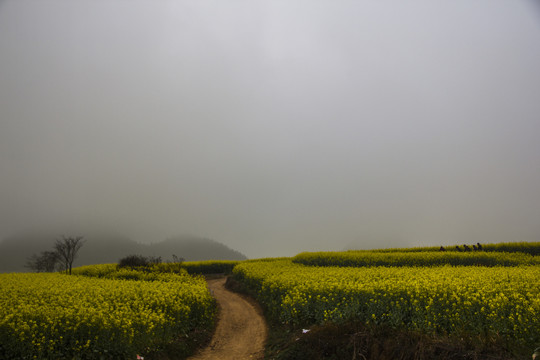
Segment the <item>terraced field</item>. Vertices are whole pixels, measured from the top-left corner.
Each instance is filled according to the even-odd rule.
[[[288,324],[294,328],[308,327],[317,324],[337,324],[355,321],[375,326],[384,325],[392,328],[413,330],[428,334],[457,337],[462,336],[488,340],[496,338],[504,341],[508,348],[533,348],[540,343],[540,289],[537,285],[540,278],[540,266],[537,259],[531,255],[502,253],[494,254],[444,254],[429,252],[406,253],[400,252],[389,254],[373,252],[344,252],[340,253],[308,253],[286,260],[241,263],[234,268],[234,277],[245,285],[267,311],[268,316],[276,323]],[[473,258],[488,262],[490,266],[479,266]],[[466,265],[455,265],[460,262]]]

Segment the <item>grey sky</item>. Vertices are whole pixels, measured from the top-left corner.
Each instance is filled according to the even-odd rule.
[[[409,1],[107,1],[54,1],[0,0],[0,238],[33,228],[49,227],[85,229],[95,227],[119,230],[137,241],[158,241],[177,234],[194,234],[209,237],[254,257],[289,255],[305,250],[338,250],[350,245],[367,248],[480,242],[540,241],[540,10],[534,1],[507,0]]]

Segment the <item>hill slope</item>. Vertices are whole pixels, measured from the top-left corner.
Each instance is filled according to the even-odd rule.
[[[142,244],[121,236],[101,236],[84,237],[86,241],[75,261],[74,266],[108,263],[116,263],[120,258],[133,254],[160,257],[165,261],[172,260],[172,254],[182,258],[187,261],[210,260],[243,260],[247,257],[239,252],[230,248],[225,245],[214,240],[192,236],[185,236],[177,237],[153,244]],[[56,237],[48,236],[20,236],[3,239],[0,243],[0,272],[23,272],[28,270],[25,266],[28,257],[39,252],[52,249]]]

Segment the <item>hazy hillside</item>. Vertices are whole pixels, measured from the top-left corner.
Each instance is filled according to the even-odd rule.
[[[145,254],[155,256],[162,256],[164,260],[171,259],[173,254],[179,257],[183,257],[186,261],[209,260],[244,260],[248,258],[238,251],[234,250],[223,244],[210,239],[184,236],[180,237],[171,238],[167,240],[147,246],[143,250]]]
[[[247,257],[239,252],[230,248],[223,244],[213,240],[191,236],[185,236],[177,237],[149,245],[139,243],[122,236],[101,236],[85,237],[86,241],[75,261],[75,266],[104,263],[113,263],[125,256],[132,254],[138,254],[146,256],[161,256],[164,261],[172,259],[172,254],[183,258],[188,261],[207,260],[211,259],[222,260],[243,260]],[[28,257],[45,250],[51,250],[55,240],[54,236],[20,236],[3,239],[0,243],[0,272],[16,272],[29,271],[24,266]]]

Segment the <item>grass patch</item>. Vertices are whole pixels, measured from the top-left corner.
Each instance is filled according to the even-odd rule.
[[[367,326],[361,323],[350,322],[341,325],[329,324],[313,326],[308,329],[293,329],[286,326],[274,325],[270,327],[266,350],[265,359],[280,360],[306,359],[315,360],[347,359],[360,360],[430,360],[434,359],[449,360],[506,360],[528,358],[531,353],[521,354],[513,354],[503,347],[496,339],[491,339],[490,343],[481,342],[474,338],[457,338],[429,336],[418,332],[394,329],[384,326]]]
[[[188,358],[207,346],[210,342],[217,326],[217,313],[214,327],[211,329],[196,329],[190,332],[188,336],[183,336],[159,349],[156,349],[144,356],[145,359],[152,360],[183,360]]]

